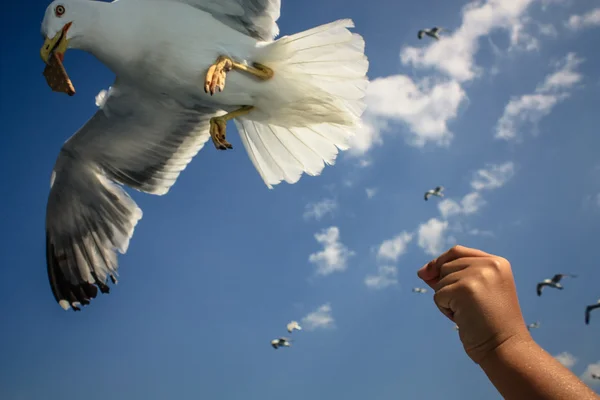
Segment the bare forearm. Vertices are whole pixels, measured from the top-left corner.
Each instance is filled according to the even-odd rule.
[[[481,367],[502,396],[507,400],[596,400],[600,399],[595,393],[553,357],[546,352],[529,337],[520,338],[516,337],[507,341],[498,347],[495,352],[491,353],[480,363]]]

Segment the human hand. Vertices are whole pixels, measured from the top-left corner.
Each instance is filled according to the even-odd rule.
[[[458,325],[460,338],[469,357],[478,364],[488,355],[508,340],[517,339],[532,340],[526,327],[520,308],[510,264],[506,259],[475,249],[459,246],[455,246],[418,270],[418,276],[435,291],[434,302],[443,314]]]

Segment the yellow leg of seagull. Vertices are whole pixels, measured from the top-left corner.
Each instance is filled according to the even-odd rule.
[[[250,74],[261,80],[267,80],[273,77],[274,73],[272,69],[258,63],[255,63],[251,66],[235,62],[230,57],[224,56],[219,56],[214,64],[209,67],[205,79],[204,89],[206,93],[214,94],[217,89],[221,92],[224,90],[226,77],[227,72],[236,69]]]
[[[218,150],[223,150],[232,149],[232,145],[226,141],[226,125],[228,121],[237,117],[245,115],[249,113],[254,107],[252,106],[244,106],[236,110],[228,113],[222,116],[210,118],[210,134],[213,142],[215,146]]]

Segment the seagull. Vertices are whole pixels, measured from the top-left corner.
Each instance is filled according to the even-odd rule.
[[[565,277],[569,277],[576,278],[577,276],[578,275],[560,274],[556,274],[550,279],[546,279],[541,282],[538,283],[536,288],[538,296],[542,296],[542,290],[544,286],[547,286],[555,288],[561,290],[563,289],[563,286],[559,283],[561,279]]]
[[[412,289],[412,292],[419,293],[426,293],[427,291],[428,290],[424,288],[420,288],[416,287]]]
[[[163,195],[169,191],[182,171],[210,138],[218,151],[234,148],[226,139],[226,124],[233,119],[249,158],[268,189],[284,181],[295,184],[304,173],[315,176],[334,162],[340,150],[347,150],[352,137],[361,125],[369,62],[364,52],[364,39],[349,29],[355,27],[351,20],[340,20],[277,39],[281,0],[117,0],[110,2],[82,0],[57,0],[46,8],[41,28],[45,41],[39,53],[47,68],[66,72],[62,63],[67,49],[79,49],[92,54],[117,76],[110,89],[96,100],[99,107],[91,118],[63,144],[52,171],[46,214],[46,253],[48,277],[54,297],[62,309],[78,311],[100,293],[109,293],[108,280],[115,281],[118,274],[117,252],[125,254],[142,211],[125,190],[125,186],[148,194]],[[231,185],[215,168],[212,181],[221,186]],[[51,90],[67,92],[63,85],[54,85],[48,80]]]
[[[436,188],[429,190],[425,193],[424,198],[426,202],[430,196],[436,196],[441,198],[444,197],[443,191],[444,189],[445,188],[441,186],[437,186]]]
[[[592,310],[600,308],[600,299],[599,299],[596,304],[590,305],[589,304],[586,308],[585,315],[585,323],[588,324],[589,324],[590,318],[590,314]]]
[[[458,325],[456,325],[452,328],[457,331],[459,330],[459,329]]]
[[[528,330],[535,329],[539,328],[540,324],[540,322],[535,322],[527,325]]]
[[[291,321],[291,322],[287,324],[287,330],[290,334],[291,333],[295,330],[302,330],[301,326],[299,325],[297,321]]]
[[[434,27],[430,29],[423,29],[418,31],[418,39],[422,39],[424,34],[430,37],[438,40],[440,39],[439,34],[443,29],[439,27]]]
[[[281,337],[282,338],[275,339],[271,341],[271,344],[274,349],[278,349],[280,347],[290,347],[291,345],[291,340],[287,338]]]
[[[592,380],[593,379],[599,379],[600,381],[600,375],[593,373],[591,375]]]

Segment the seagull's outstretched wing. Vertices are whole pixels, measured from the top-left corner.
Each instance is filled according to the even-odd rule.
[[[211,13],[216,18],[230,27],[259,40],[269,41],[275,38],[279,33],[279,28],[276,22],[280,16],[281,0],[163,0],[166,1],[177,1],[185,3]]]
[[[586,307],[585,319],[585,323],[588,324],[589,324],[591,312],[592,311],[596,309],[600,308],[600,303],[592,305],[590,305]]]
[[[551,278],[552,282],[556,283],[560,282],[562,278],[567,277],[576,278],[577,276],[578,275],[570,274],[556,274]]]
[[[422,39],[425,32],[424,30],[419,30],[418,33],[418,39]]]
[[[80,305],[87,305],[97,294],[97,289],[104,293],[108,292],[107,279],[116,282],[118,264],[116,252],[125,253],[137,222],[143,216],[140,209],[119,184],[124,184],[144,192],[160,195],[165,194],[175,182],[181,172],[208,140],[209,119],[216,113],[208,109],[186,110],[170,98],[158,98],[139,91],[116,81],[103,107],[74,135],[63,145],[53,170],[46,217],[46,252],[49,281],[55,298],[64,309],[72,308],[77,311]]]
[[[538,296],[540,296],[542,295],[542,291],[543,287],[547,284],[543,283],[538,283],[536,287],[536,291]]]

